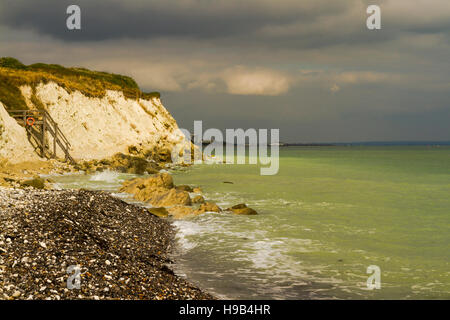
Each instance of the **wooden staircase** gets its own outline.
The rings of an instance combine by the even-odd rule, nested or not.
[[[36,149],[38,149],[41,157],[50,158],[57,158],[57,147],[61,148],[65,156],[65,161],[74,164],[76,163],[70,154],[69,149],[70,151],[71,146],[69,142],[54,120],[46,110],[13,110],[8,112],[15,120],[27,130],[28,137],[30,142],[34,147]],[[52,137],[52,147],[46,138],[47,134]]]

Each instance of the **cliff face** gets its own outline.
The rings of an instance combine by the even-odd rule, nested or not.
[[[77,160],[100,159],[109,157],[119,152],[126,153],[131,145],[139,150],[162,150],[170,152],[177,144],[185,144],[183,135],[170,113],[164,108],[157,93],[146,94],[141,92],[133,80],[127,77],[99,72],[93,72],[85,69],[65,68],[60,66],[39,64],[26,66],[11,58],[2,58],[0,62],[0,99],[6,110],[21,109],[46,109],[72,145],[70,153]],[[5,143],[0,141],[0,157],[8,156],[12,149],[22,148],[13,139],[8,145],[8,152]],[[8,120],[5,126],[9,130],[24,129],[10,121],[6,112],[2,114]],[[23,152],[31,157],[35,156],[33,151],[26,147]],[[26,145],[21,130],[20,143]],[[52,146],[52,137],[47,136],[48,143]],[[62,151],[57,155],[63,157]]]
[[[34,151],[34,149],[29,142],[27,136],[25,129],[18,124],[13,118],[11,118],[0,101],[0,161],[6,161],[10,163],[16,163],[28,161],[35,161],[40,159]]]
[[[126,153],[129,146],[135,146],[139,149],[148,149],[152,148],[172,150],[174,145],[183,141],[183,136],[174,119],[164,107],[159,98],[155,97],[150,100],[140,99],[136,100],[125,98],[122,92],[107,90],[103,98],[88,97],[77,91],[70,93],[55,83],[51,82],[46,84],[41,83],[33,89],[27,85],[20,88],[29,108],[33,109],[37,107],[32,98],[32,92],[57,123],[72,145],[71,154],[75,159],[96,159],[107,158],[118,152]]]

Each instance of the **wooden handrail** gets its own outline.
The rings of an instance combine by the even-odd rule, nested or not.
[[[69,152],[71,145],[67,138],[61,130],[58,125],[51,116],[46,110],[12,110],[8,113],[17,120],[21,119],[23,120],[22,125],[26,128],[30,135],[34,138],[41,149],[43,157],[47,157],[46,151],[47,147],[45,141],[45,133],[48,132],[53,138],[53,157],[56,158],[56,144],[61,148],[65,155],[66,161],[68,160],[73,163],[75,163],[75,161],[71,156]],[[40,137],[37,130],[32,128],[27,123],[27,119],[30,117],[42,117],[42,119],[36,119],[34,125],[41,125],[42,131]]]

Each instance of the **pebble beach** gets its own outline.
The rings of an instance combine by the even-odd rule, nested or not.
[[[150,299],[154,300],[177,299],[215,299],[206,293],[174,274],[170,267],[171,263],[170,257],[174,236],[174,230],[170,223],[151,214],[145,209],[113,197],[105,192],[78,190],[56,190],[12,189],[0,188],[0,299],[47,299],[51,300],[70,299]],[[67,286],[71,276],[70,267],[79,267],[79,289]]]

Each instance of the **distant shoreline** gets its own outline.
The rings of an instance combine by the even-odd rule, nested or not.
[[[383,141],[375,141],[371,142],[346,142],[324,143],[282,143],[276,144],[280,147],[291,147],[295,146],[314,147],[322,147],[345,146],[450,146],[450,141]],[[202,145],[205,146],[212,144],[234,145],[236,146],[241,144],[231,144],[224,142],[203,142]],[[245,146],[249,146],[249,144],[245,144]],[[269,144],[267,146],[275,146]]]
[[[450,146],[450,141],[362,141],[360,142],[341,142],[319,143],[283,143],[282,146]]]

